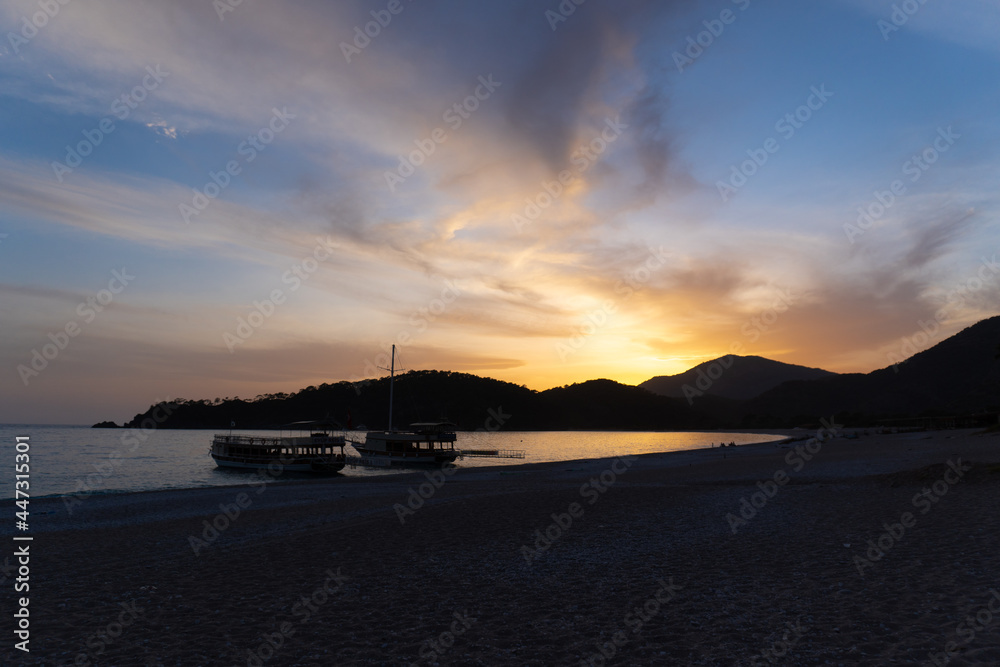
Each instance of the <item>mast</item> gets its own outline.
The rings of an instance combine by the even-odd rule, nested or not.
[[[390,391],[389,414],[389,426],[388,431],[393,432],[392,423],[393,397],[394,377],[394,364],[395,346],[393,343],[391,352],[390,375]]]

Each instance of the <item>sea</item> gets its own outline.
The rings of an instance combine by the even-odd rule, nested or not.
[[[162,430],[98,429],[82,426],[0,425],[0,467],[11,472],[0,477],[0,498],[7,499],[15,497],[15,463],[25,463],[24,457],[15,458],[19,451],[28,450],[28,471],[21,467],[17,472],[28,475],[30,497],[105,494],[248,484],[256,473],[217,468],[208,451],[215,430]],[[779,440],[784,436],[763,434],[706,432],[509,431],[489,432],[458,432],[456,448],[524,450],[524,459],[463,458],[456,462],[458,467],[515,466],[531,463],[566,461],[706,448],[723,443],[749,444]],[[348,477],[398,474],[407,470],[347,466],[341,474]],[[274,437],[277,432],[241,430],[233,433]],[[283,474],[282,479],[315,479],[307,474]],[[363,432],[351,431],[348,438],[363,440]],[[344,453],[357,455],[349,445]],[[29,446],[18,448],[18,438]]]

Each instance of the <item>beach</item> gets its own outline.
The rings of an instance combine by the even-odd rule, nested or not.
[[[496,468],[452,469],[373,478],[334,477],[287,484],[260,476],[243,486],[86,497],[71,506],[59,498],[32,500],[29,654],[4,645],[3,664],[198,665],[650,665],[855,665],[920,664],[993,665],[1000,661],[1000,437],[965,430],[842,438],[836,437],[662,454]]]

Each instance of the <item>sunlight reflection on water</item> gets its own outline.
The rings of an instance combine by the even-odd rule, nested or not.
[[[215,430],[159,430],[149,432],[146,440],[130,439],[131,431],[68,426],[4,426],[0,427],[0,447],[4,461],[14,462],[15,436],[30,436],[31,497],[81,492],[85,490],[100,492],[124,492],[243,484],[249,481],[253,473],[216,468],[209,454],[209,446]],[[529,463],[560,461],[705,448],[723,441],[744,444],[781,439],[774,435],[700,432],[632,432],[545,431],[541,432],[458,432],[456,448],[521,449],[527,453],[525,459],[504,459],[466,458],[456,463],[461,467],[514,466]],[[349,476],[366,476],[392,474],[403,471],[347,467],[342,474]],[[2,480],[2,498],[13,498],[13,474]],[[274,431],[239,431],[251,435],[275,435]],[[362,439],[362,433],[352,432],[351,437]],[[348,445],[346,452],[355,454]]]

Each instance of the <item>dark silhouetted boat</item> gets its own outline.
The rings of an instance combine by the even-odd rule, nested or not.
[[[366,465],[384,466],[389,465],[440,465],[453,462],[463,453],[455,448],[456,437],[455,424],[448,422],[426,423],[411,424],[410,429],[403,431],[393,430],[392,422],[395,358],[395,344],[392,349],[390,369],[389,425],[387,431],[371,431],[366,434],[364,442],[351,441],[350,443],[361,456]]]
[[[281,471],[298,472],[327,473],[339,472],[347,461],[343,450],[346,443],[344,436],[333,434],[341,428],[339,424],[328,420],[295,422],[281,427],[282,432],[278,437],[240,434],[218,434],[214,436],[210,452],[218,467],[250,469],[272,469],[276,465],[281,466]]]
[[[403,431],[391,430],[376,432],[367,432],[364,443],[351,441],[351,444],[366,461],[373,465],[439,465],[453,462],[463,453],[455,448],[456,434],[454,430],[455,425],[448,422],[411,424],[409,430]]]

